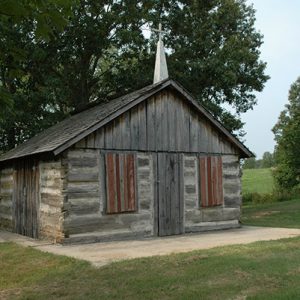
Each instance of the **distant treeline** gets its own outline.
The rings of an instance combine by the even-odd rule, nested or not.
[[[266,168],[270,168],[275,166],[275,163],[274,154],[273,154],[269,152],[265,152],[263,155],[262,159],[256,159],[255,157],[247,159],[245,161],[243,165],[243,168],[246,169],[251,169]]]

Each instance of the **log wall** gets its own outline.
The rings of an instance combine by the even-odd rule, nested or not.
[[[0,227],[7,228],[5,229],[11,230],[13,229],[12,208],[13,186],[13,169],[11,168],[8,168],[0,170]]]
[[[184,163],[185,211],[185,232],[191,232],[211,230],[238,227],[239,225],[241,199],[240,190],[239,160],[238,156],[222,156],[223,166],[223,184],[224,204],[219,206],[211,207],[200,207],[199,184],[199,156],[193,155],[184,155]]]
[[[148,236],[153,234],[153,199],[154,195],[153,190],[154,185],[153,178],[153,167],[152,156],[141,153],[136,155],[137,196],[138,202],[137,212],[114,214],[107,214],[105,209],[106,203],[106,189],[104,153],[97,150],[85,149],[87,150],[78,150],[69,150],[66,155],[67,166],[66,199],[65,198],[66,217],[64,221],[64,229],[66,236],[65,243],[105,241],[105,240],[125,238],[135,236]]]
[[[152,97],[128,111],[78,142],[75,147],[81,149],[105,149],[122,150],[145,151],[162,151],[198,153],[209,153],[238,154],[238,151],[226,137],[216,129],[213,126],[204,116],[202,117],[185,101],[170,91],[164,91]]]
[[[55,242],[61,242],[64,238],[63,228],[64,210],[64,186],[65,172],[61,160],[56,161],[48,162],[40,162],[39,166],[40,170],[40,199],[39,222],[39,234],[41,238],[45,238],[51,240]]]

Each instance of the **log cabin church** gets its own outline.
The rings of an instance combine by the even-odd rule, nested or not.
[[[194,232],[239,227],[241,196],[241,185],[239,159],[254,156],[250,151],[206,110],[179,84],[169,79],[163,45],[160,34],[157,49],[154,79],[154,84],[106,103],[102,103],[72,116],[44,131],[0,157],[0,226],[17,233],[35,238],[46,239],[62,243],[78,243],[103,241],[130,238],[173,235]]]

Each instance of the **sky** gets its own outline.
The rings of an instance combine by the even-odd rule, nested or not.
[[[244,128],[246,132],[245,143],[260,159],[265,151],[273,152],[275,143],[273,134],[271,130],[276,123],[280,113],[284,108],[288,101],[288,92],[291,85],[300,75],[300,0],[247,0],[248,4],[253,4],[256,11],[256,22],[255,26],[264,36],[264,43],[261,47],[261,59],[267,63],[266,74],[271,77],[265,86],[264,90],[257,94],[258,103],[253,110],[242,115],[242,120],[246,123]]]

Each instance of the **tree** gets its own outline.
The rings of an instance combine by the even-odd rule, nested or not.
[[[300,183],[300,157],[299,153],[300,145],[300,77],[292,84],[289,92],[288,103],[280,115],[277,123],[273,129],[275,136],[276,145],[275,150],[276,169],[275,174],[275,178],[278,185],[281,189],[289,189],[294,187]]]
[[[267,151],[268,152],[264,152],[262,159],[262,168],[270,168],[274,166],[274,158],[273,154]]]
[[[59,0],[37,1],[31,0],[22,0],[16,1],[4,0],[0,0],[0,22],[1,30],[0,57],[1,72],[0,91],[0,104],[2,108],[0,112],[0,117],[5,114],[7,110],[12,108],[13,78],[25,75],[24,70],[21,66],[27,55],[26,49],[18,39],[26,38],[26,34],[30,34],[32,42],[41,39],[48,39],[51,34],[55,31],[61,31],[67,23],[67,18],[71,10],[71,3],[75,3],[75,1],[67,0],[63,1]],[[20,30],[25,26],[28,30],[22,31],[22,36],[20,36]],[[29,32],[27,24],[31,24]],[[6,39],[7,35],[10,39]]]
[[[256,167],[256,158],[254,157],[250,157],[252,158],[245,159],[245,161],[243,165],[243,169],[255,169]]]
[[[13,91],[8,92],[14,96],[16,104],[2,122],[0,135],[2,140],[0,148],[8,149],[21,142],[46,127],[60,120],[71,112],[83,109],[91,102],[106,101],[115,96],[126,93],[152,83],[154,64],[156,35],[152,34],[149,40],[143,35],[142,28],[148,24],[153,27],[157,27],[160,20],[168,33],[165,37],[165,43],[168,50],[168,63],[170,76],[181,83],[232,132],[241,133],[243,124],[239,118],[240,114],[252,108],[256,102],[254,91],[261,91],[268,77],[264,74],[265,64],[259,60],[259,48],[262,42],[262,36],[254,29],[255,12],[252,6],[247,5],[245,0],[224,0],[198,1],[176,0],[166,1],[148,0],[144,1],[134,0],[81,0],[72,4],[72,12],[63,31],[54,30],[48,39],[35,39],[32,34],[35,23],[30,19],[14,26],[5,34],[4,44],[10,41],[18,48],[26,48],[26,57],[21,64],[5,66],[9,70],[21,70],[21,74],[9,71],[8,81],[13,83]],[[221,106],[226,102],[236,111],[234,115]],[[0,72],[4,66],[0,60]]]

